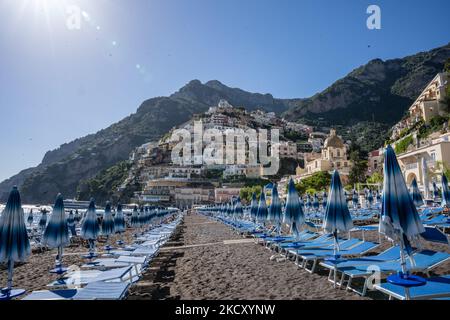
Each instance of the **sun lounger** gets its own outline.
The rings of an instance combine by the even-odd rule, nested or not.
[[[365,296],[368,286],[368,278],[373,275],[374,271],[372,270],[377,270],[380,276],[386,276],[395,272],[401,269],[400,261],[387,261],[389,262],[376,263],[369,265],[362,265],[343,267],[338,267],[337,270],[343,273],[341,284],[343,284],[346,276],[348,277],[347,290],[351,290]],[[437,252],[429,250],[423,250],[412,255],[415,263],[412,266],[410,259],[406,259],[407,268],[412,272],[425,272],[428,276],[430,270],[450,259],[450,254],[443,252]],[[359,291],[351,286],[353,279],[362,278],[364,282],[362,291]]]
[[[87,284],[84,288],[73,289],[55,290],[54,291],[46,290],[34,291],[23,299],[21,300],[119,300],[124,298],[127,294],[129,284],[120,282],[116,283],[110,282],[95,282]]]
[[[427,283],[423,286],[409,288],[410,298],[416,300],[439,299],[450,298],[450,275],[428,278]],[[394,299],[406,300],[404,287],[399,286],[389,283],[384,283],[373,286],[375,289],[380,291],[388,295],[390,300]]]

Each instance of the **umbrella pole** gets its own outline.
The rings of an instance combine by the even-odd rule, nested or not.
[[[13,274],[14,266],[14,262],[13,260],[9,260],[8,263],[8,273],[7,288],[8,296],[10,293],[12,288]]]

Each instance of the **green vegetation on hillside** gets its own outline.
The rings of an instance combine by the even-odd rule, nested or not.
[[[413,143],[413,137],[410,135],[397,142],[395,146],[395,152],[396,154],[400,154],[406,152],[407,148]]]

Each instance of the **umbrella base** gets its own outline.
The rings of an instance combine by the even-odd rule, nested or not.
[[[68,270],[69,269],[61,266],[57,266],[57,267],[49,271],[51,273],[59,275],[66,273]]]
[[[427,281],[423,278],[418,276],[405,274],[401,273],[391,275],[387,277],[387,281],[392,284],[400,286],[407,288],[412,287],[416,287],[425,285]]]
[[[90,253],[86,255],[81,256],[84,258],[87,259],[92,259],[97,257],[98,255],[94,253]]]
[[[3,300],[9,300],[13,298],[17,297],[24,294],[26,291],[23,289],[14,289],[3,288],[0,292],[0,301]]]
[[[118,240],[116,243],[117,245],[121,246],[125,243],[121,240]]]

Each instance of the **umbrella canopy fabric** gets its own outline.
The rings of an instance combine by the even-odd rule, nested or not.
[[[433,196],[435,199],[439,197],[439,190],[435,182],[433,180],[433,185],[432,183],[433,189]]]
[[[12,261],[19,262],[25,262],[30,254],[31,253],[31,249],[26,229],[20,195],[17,187],[14,187],[10,193],[7,203],[2,213],[0,220],[0,262],[3,263]]]
[[[70,243],[68,226],[65,213],[64,205],[64,201],[62,195],[58,193],[55,203],[51,217],[43,235],[43,239],[42,243],[47,246],[51,248],[57,248],[66,246]]]
[[[373,194],[374,193],[370,190],[368,191],[367,200],[369,204],[372,204],[374,199]]]
[[[419,207],[423,205],[423,200],[415,178],[414,177],[411,183],[411,193],[412,199],[416,207]]]
[[[354,188],[353,190],[352,197],[352,201],[354,205],[358,204],[359,200],[358,202],[358,194],[356,190]]]
[[[131,218],[131,227],[135,228],[139,228],[140,227],[140,223],[139,214],[137,206],[136,205],[133,209],[132,215]]]
[[[313,197],[313,201],[312,205],[315,210],[318,210],[320,205],[319,202],[318,195],[315,193]]]
[[[114,218],[115,230],[116,233],[121,233],[125,231],[125,221],[123,212],[122,205],[119,203],[116,210],[116,214]]]
[[[44,208],[42,211],[41,209],[41,216],[39,222],[39,229],[40,227],[43,231],[45,229],[47,222],[47,212]]]
[[[95,203],[94,199],[91,199],[90,202],[88,209],[82,223],[81,232],[80,236],[84,239],[89,240],[95,240],[98,236],[100,232],[100,228],[97,217]]]
[[[67,224],[70,231],[72,235],[72,236],[76,236],[75,222],[75,218],[72,209],[69,213],[67,220]]]
[[[250,214],[252,218],[252,219],[256,219],[257,215],[258,207],[258,203],[256,198],[256,194],[257,193],[253,192],[252,197],[250,209]]]
[[[381,214],[381,219],[379,227],[379,232],[395,240],[395,232],[399,233],[404,236],[402,240],[417,236],[425,231],[413,201],[409,193],[394,151],[390,145],[386,149],[385,153],[384,168],[384,181]],[[409,248],[407,240],[404,244]]]
[[[342,232],[346,232],[353,228],[353,224],[351,216],[349,211],[338,171],[333,172],[327,205],[325,211],[323,226],[324,230],[327,232],[335,234],[335,236],[338,231]]]
[[[257,215],[257,221],[261,222],[265,222],[267,220],[268,212],[265,196],[263,191],[261,193],[258,206]]]
[[[271,195],[271,203],[268,210],[268,220],[281,224],[282,218],[282,211],[281,204],[276,185],[274,183],[272,188]]]
[[[242,218],[243,215],[243,211],[241,203],[240,197],[237,197],[236,202],[235,200],[234,213],[234,217],[235,219]]]
[[[284,223],[289,224],[293,233],[297,235],[299,231],[298,228],[304,223],[305,219],[304,213],[302,209],[300,201],[293,179],[291,178],[288,185],[288,191],[285,209]]]
[[[442,186],[442,206],[446,206],[449,207],[450,205],[450,189],[449,191],[447,176],[446,178],[445,174],[442,174],[441,180]]]
[[[28,215],[27,219],[27,223],[31,225],[33,223],[34,219],[33,213],[33,209],[31,209]]]
[[[327,192],[324,192],[322,198],[322,207],[325,208],[327,204],[327,196],[328,198]]]
[[[115,232],[115,228],[114,221],[111,210],[111,203],[107,202],[105,207],[103,219],[102,224],[102,234],[107,236],[112,234]]]

